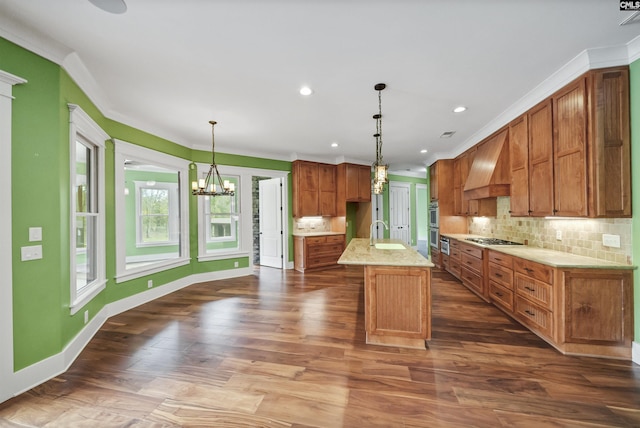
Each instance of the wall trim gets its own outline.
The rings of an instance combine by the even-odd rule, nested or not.
[[[32,365],[3,377],[0,403],[27,391],[67,371],[71,365],[107,320],[111,317],[181,289],[197,283],[247,276],[253,274],[253,268],[248,268],[233,269],[195,274],[177,280],[151,289],[106,305],[93,317],[90,321],[70,342],[60,353],[51,356]]]

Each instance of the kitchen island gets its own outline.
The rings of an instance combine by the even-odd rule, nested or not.
[[[415,250],[398,240],[376,240],[372,246],[369,239],[353,238],[340,258],[338,264],[364,266],[364,298],[366,343],[379,345],[411,348],[426,349],[425,341],[431,339],[431,269],[434,265]]]

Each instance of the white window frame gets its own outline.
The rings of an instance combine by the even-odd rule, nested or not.
[[[115,206],[116,228],[116,283],[120,283],[177,267],[190,264],[189,241],[189,219],[188,200],[190,187],[188,180],[189,161],[139,146],[122,140],[114,139],[115,145]],[[130,269],[126,269],[126,243],[124,238],[126,231],[125,196],[125,179],[124,164],[125,160],[133,158],[178,172],[180,179],[178,184],[179,194],[179,209],[180,215],[179,228],[179,257],[158,261],[154,263]]]
[[[239,206],[241,206],[240,202],[235,202],[236,200],[234,197],[234,202],[232,205],[233,211],[230,215],[230,224],[231,236],[225,237],[211,238],[211,222],[204,222],[206,242],[207,244],[211,243],[235,241],[239,239],[238,234],[236,231],[239,218]],[[203,199],[205,203],[203,203],[203,213],[205,217],[211,218],[210,205],[207,201],[210,197],[206,196]],[[237,182],[240,183],[240,177],[235,175],[232,176],[228,174],[221,174],[222,178],[231,177],[237,178]],[[238,193],[242,196],[242,192]],[[234,206],[238,204],[238,207]]]
[[[98,126],[78,105],[68,104],[70,115],[70,231],[70,314],[75,314],[87,303],[106,288],[105,209],[105,141],[109,139],[109,135]],[[76,144],[77,140],[94,147],[95,153],[95,164],[91,170],[93,175],[94,183],[92,190],[95,209],[94,215],[96,219],[95,244],[96,279],[81,289],[77,290],[76,271],[76,238],[77,200],[74,196],[76,189]]]
[[[239,190],[240,197],[237,203],[238,221],[240,225],[238,230],[239,248],[229,249],[222,249],[208,252],[206,247],[208,232],[205,222],[205,196],[191,196],[198,198],[198,261],[200,262],[241,257],[252,257],[253,245],[253,218],[252,195],[252,177],[257,176],[275,178],[284,178],[285,184],[289,173],[284,171],[217,165],[221,176],[239,176]],[[197,163],[196,168],[198,178],[203,177],[208,172],[210,165]],[[288,199],[286,185],[283,194],[283,211],[288,213]],[[284,239],[283,255],[288,258],[288,240]],[[284,236],[288,236],[288,222],[283,222],[283,230]]]
[[[179,204],[179,188],[178,183],[158,182],[152,186],[140,181],[135,181],[136,227],[136,245],[139,247],[147,247],[160,246],[175,245],[179,244],[179,219],[175,216],[169,214],[178,212]],[[168,227],[169,238],[167,241],[149,242],[143,242],[142,236],[141,189],[159,189],[168,191],[169,206]]]

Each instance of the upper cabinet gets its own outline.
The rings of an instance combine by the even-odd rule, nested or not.
[[[346,209],[346,202],[371,202],[371,167],[368,165],[360,165],[348,163],[342,163],[337,166],[337,197],[338,215],[345,215]]]
[[[510,124],[511,198],[511,216],[617,217],[631,217],[629,94],[628,67],[616,67],[590,71],[563,88]]]
[[[495,197],[479,199],[470,199],[468,195],[465,191],[466,186],[469,181],[470,171],[477,154],[478,145],[476,145],[454,159],[453,168],[453,195],[454,201],[453,210],[453,214],[459,216],[495,216],[497,212],[497,206]]]
[[[335,165],[317,163],[306,161],[294,161],[292,165],[293,217],[316,216],[336,216],[336,169]]]

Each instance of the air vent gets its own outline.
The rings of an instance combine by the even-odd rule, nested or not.
[[[446,131],[440,135],[440,138],[448,138],[452,137],[453,134],[455,134],[455,131]]]

